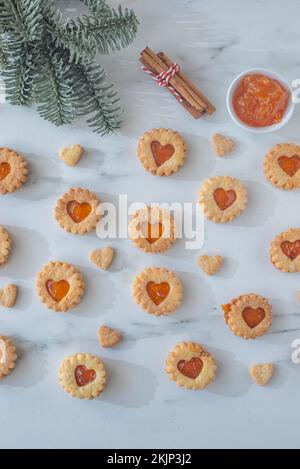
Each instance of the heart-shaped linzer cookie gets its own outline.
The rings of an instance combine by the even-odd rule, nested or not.
[[[67,211],[69,215],[75,223],[79,223],[86,219],[90,214],[92,210],[92,206],[88,203],[87,202],[79,203],[78,202],[74,200],[75,201],[70,201],[67,206]]]
[[[11,170],[11,165],[7,162],[4,162],[0,163],[0,181],[4,180],[7,177]]]
[[[153,302],[158,306],[159,305],[165,300],[168,295],[170,291],[170,286],[167,282],[157,283],[156,283],[152,281],[148,282],[146,288],[148,295]]]
[[[105,247],[105,248],[97,250],[93,250],[90,254],[90,260],[99,268],[103,270],[107,270],[111,265],[115,254],[114,249],[110,247]]]
[[[300,240],[296,240],[295,242],[285,241],[284,240],[281,244],[281,249],[286,256],[292,261],[296,259],[300,253]]]
[[[64,161],[67,165],[71,166],[75,166],[77,164],[81,157],[83,153],[83,148],[81,145],[77,144],[70,147],[65,147],[61,149],[59,154],[62,161]]]
[[[159,141],[152,141],[151,144],[151,149],[156,165],[159,167],[171,158],[175,152],[175,149],[173,145],[169,144],[162,146]]]
[[[251,376],[256,383],[261,386],[265,386],[269,381],[272,377],[274,372],[274,368],[273,364],[261,364],[259,365],[254,365],[250,368],[250,372]]]
[[[121,333],[118,331],[109,327],[104,325],[100,327],[98,332],[99,338],[100,343],[102,347],[112,347],[121,341],[123,337]]]
[[[144,237],[145,237],[149,244],[153,244],[158,241],[161,237],[163,233],[163,227],[162,223],[151,224],[147,222],[143,222],[142,224],[141,222],[141,231]]]
[[[177,365],[178,370],[185,376],[189,378],[194,379],[198,377],[201,372],[203,368],[203,361],[198,357],[193,357],[192,359],[188,361],[184,360],[180,360]]]
[[[246,307],[242,312],[242,316],[245,322],[248,326],[249,328],[253,329],[259,325],[264,319],[265,317],[265,313],[264,309],[259,307],[255,309],[250,307]]]
[[[17,295],[17,290],[18,290],[16,285],[10,284],[11,285],[7,285],[1,290],[0,291],[0,304],[4,307],[8,308],[12,308],[14,305],[16,301]]]
[[[86,369],[88,368],[84,365],[78,365],[75,370],[75,379],[78,386],[81,387],[91,383],[96,380],[97,375],[96,371],[92,369]]]
[[[233,190],[226,190],[222,188],[218,188],[213,192],[214,199],[219,208],[223,211],[230,207],[235,201],[237,198],[236,192]]]
[[[294,155],[290,157],[283,155],[278,158],[278,163],[281,168],[288,176],[293,177],[297,172],[300,168],[300,158],[298,155]]]
[[[68,293],[70,289],[70,285],[68,281],[64,280],[61,280],[57,282],[51,279],[49,279],[46,283],[46,288],[49,294],[56,302],[60,302]]]

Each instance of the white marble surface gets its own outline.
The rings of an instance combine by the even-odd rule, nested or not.
[[[230,121],[225,108],[226,89],[235,74],[249,67],[271,67],[291,80],[299,77],[299,2],[278,0],[128,0],[120,3],[135,9],[141,23],[137,39],[131,47],[103,60],[109,74],[116,80],[125,110],[123,127],[117,135],[101,139],[77,123],[70,128],[58,129],[41,120],[34,110],[1,105],[0,143],[24,153],[30,164],[30,178],[24,189],[0,199],[0,220],[13,234],[14,247],[10,262],[1,269],[0,286],[12,281],[20,286],[20,296],[15,310],[0,310],[0,332],[15,339],[20,355],[16,371],[0,384],[0,447],[72,447],[124,448],[141,447],[197,448],[226,447],[298,447],[300,370],[291,361],[291,341],[300,337],[300,315],[295,293],[300,287],[299,275],[280,274],[268,261],[268,243],[280,231],[299,224],[298,192],[280,192],[265,181],[262,170],[263,156],[269,147],[283,140],[299,140],[299,108],[288,127],[273,135],[254,136],[240,130]],[[226,258],[226,265],[217,277],[207,278],[196,267],[197,251],[186,251],[181,241],[165,255],[157,257],[142,253],[126,239],[113,242],[118,252],[115,264],[108,273],[97,272],[89,263],[87,254],[90,249],[106,245],[93,234],[85,237],[72,237],[58,228],[52,216],[53,208],[58,197],[71,186],[83,186],[95,191],[105,201],[115,201],[118,193],[127,194],[130,202],[170,201],[187,202],[196,201],[198,188],[205,179],[215,174],[228,174],[240,178],[248,188],[250,200],[247,212],[225,227],[206,222],[204,252],[221,252]],[[164,50],[179,61],[218,107],[214,117],[193,121],[169,94],[159,89],[140,70],[137,56],[145,45]],[[174,269],[182,279],[185,295],[183,305],[172,317],[159,319],[148,315],[138,308],[131,298],[130,285],[135,274],[149,265],[158,265]],[[46,310],[35,295],[35,276],[45,262],[53,259],[64,260],[75,264],[83,271],[87,287],[84,300],[73,312],[63,315]],[[218,378],[205,392],[191,392],[178,388],[164,373],[164,360],[169,351],[178,341],[191,339],[203,343],[215,354],[219,364]],[[172,127],[182,132],[190,147],[189,158],[183,169],[176,176],[161,179],[152,177],[143,170],[136,158],[137,139],[145,130],[155,127]],[[64,356],[84,350],[102,356],[109,371],[109,386],[100,398],[92,402],[73,399],[58,387],[57,370]],[[224,323],[219,305],[237,295],[252,291],[267,296],[274,306],[274,324],[267,335],[252,343],[233,336]],[[255,387],[248,375],[248,365],[254,361],[273,361],[277,366],[276,377],[266,389]],[[223,132],[237,139],[240,146],[233,156],[216,160],[210,146],[210,135],[216,131]],[[104,323],[123,329],[127,339],[116,350],[100,350],[97,339],[97,327]],[[61,146],[79,142],[88,150],[77,168],[68,168],[59,161],[57,154]],[[68,8],[75,8],[78,2],[68,1]]]

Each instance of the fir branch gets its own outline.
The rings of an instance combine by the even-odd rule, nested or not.
[[[45,4],[46,0],[18,0],[18,8],[20,17],[25,27],[27,35],[27,40],[32,41],[36,41],[41,39],[43,34],[44,26],[43,18],[42,14],[42,10]]]
[[[38,111],[43,118],[51,122],[57,126],[70,123],[73,121],[75,114],[75,110],[72,87],[70,77],[70,67],[65,65],[63,61],[50,54],[44,57],[44,62],[41,66],[37,68],[33,81],[35,98],[38,105]]]
[[[44,19],[47,24],[47,28],[56,46],[60,46],[70,50],[71,60],[77,61],[83,58],[89,61],[95,57],[97,51],[102,54],[107,54],[111,51],[119,50],[129,45],[135,37],[137,30],[138,20],[133,12],[126,9],[124,14],[120,6],[118,11],[110,9],[105,10],[106,13],[101,16],[84,16],[75,20],[70,20],[66,23],[63,22],[61,13],[51,8],[44,11]]]
[[[26,45],[23,45],[22,54],[19,54],[18,59],[13,62],[11,61],[8,63],[3,74],[5,85],[5,91],[7,100],[14,105],[28,105],[32,99],[32,89],[34,70],[34,66],[32,60],[32,53]]]
[[[3,71],[8,65],[7,51],[6,49],[5,42],[3,42],[1,36],[0,39],[0,71]]]
[[[46,0],[0,0],[0,25],[1,29],[7,32],[15,33],[16,35],[21,37],[23,41],[32,41],[41,39],[43,32],[43,18],[41,12]]]
[[[93,114],[87,121],[90,127],[96,132],[102,135],[107,134],[119,128],[121,123],[120,119],[121,111],[119,105],[119,99],[116,92],[113,89],[113,85],[107,83],[106,79],[106,75],[103,69],[100,65],[95,65],[91,64],[86,65],[81,63],[76,65],[74,72],[74,76],[73,87],[75,96],[77,96],[77,105],[78,115],[84,115]]]
[[[95,14],[96,16],[100,16],[105,15],[110,13],[110,8],[107,4],[106,6],[105,0],[81,0],[85,5],[86,6],[87,6],[91,13]]]
[[[84,56],[88,61],[95,57],[97,50],[94,40],[90,40],[89,36],[84,29],[76,25],[73,21],[63,22],[62,15],[58,10],[49,7],[43,11],[43,17],[47,30],[53,41],[54,46],[58,48],[62,47],[66,50],[70,52],[69,56],[71,62],[75,61],[76,62]]]
[[[121,9],[115,10],[106,5],[105,0],[81,0],[89,10],[89,15],[65,21],[60,11],[54,8],[50,0],[0,0],[0,70],[2,67],[6,88],[6,95],[11,104],[28,104],[34,100],[38,105],[38,110],[42,117],[57,125],[61,125],[72,122],[76,115],[88,115],[87,121],[94,131],[103,135],[112,131],[120,126],[120,111],[119,100],[112,84],[108,84],[103,67],[94,64],[94,59],[98,51],[105,54],[130,44],[136,34],[138,21],[133,12]]]
[[[126,9],[123,14],[122,7],[119,7],[118,11],[112,10],[106,16],[98,17],[90,17],[86,16],[72,23],[73,27],[77,28],[82,31],[82,35],[86,35],[93,44],[95,44],[97,49],[100,54],[107,54],[111,51],[120,50],[120,49],[128,46],[133,40],[136,34],[137,30],[138,21],[133,11],[129,11]]]

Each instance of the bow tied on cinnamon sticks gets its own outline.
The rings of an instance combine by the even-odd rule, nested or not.
[[[163,52],[156,54],[147,46],[141,53],[140,57],[140,61],[143,65],[142,69],[156,81],[158,85],[164,87],[175,96],[175,97],[190,114],[196,119],[197,119],[206,113],[210,115],[214,113],[216,109],[210,101],[206,97],[193,83],[181,69],[181,67]]]

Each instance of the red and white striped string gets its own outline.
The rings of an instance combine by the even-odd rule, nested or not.
[[[164,71],[159,74],[156,74],[149,69],[148,67],[144,66],[142,66],[142,70],[153,78],[159,86],[169,89],[171,93],[175,96],[178,101],[181,102],[183,101],[182,97],[169,82],[174,76],[181,68],[177,63],[173,63],[169,68],[168,70]]]

